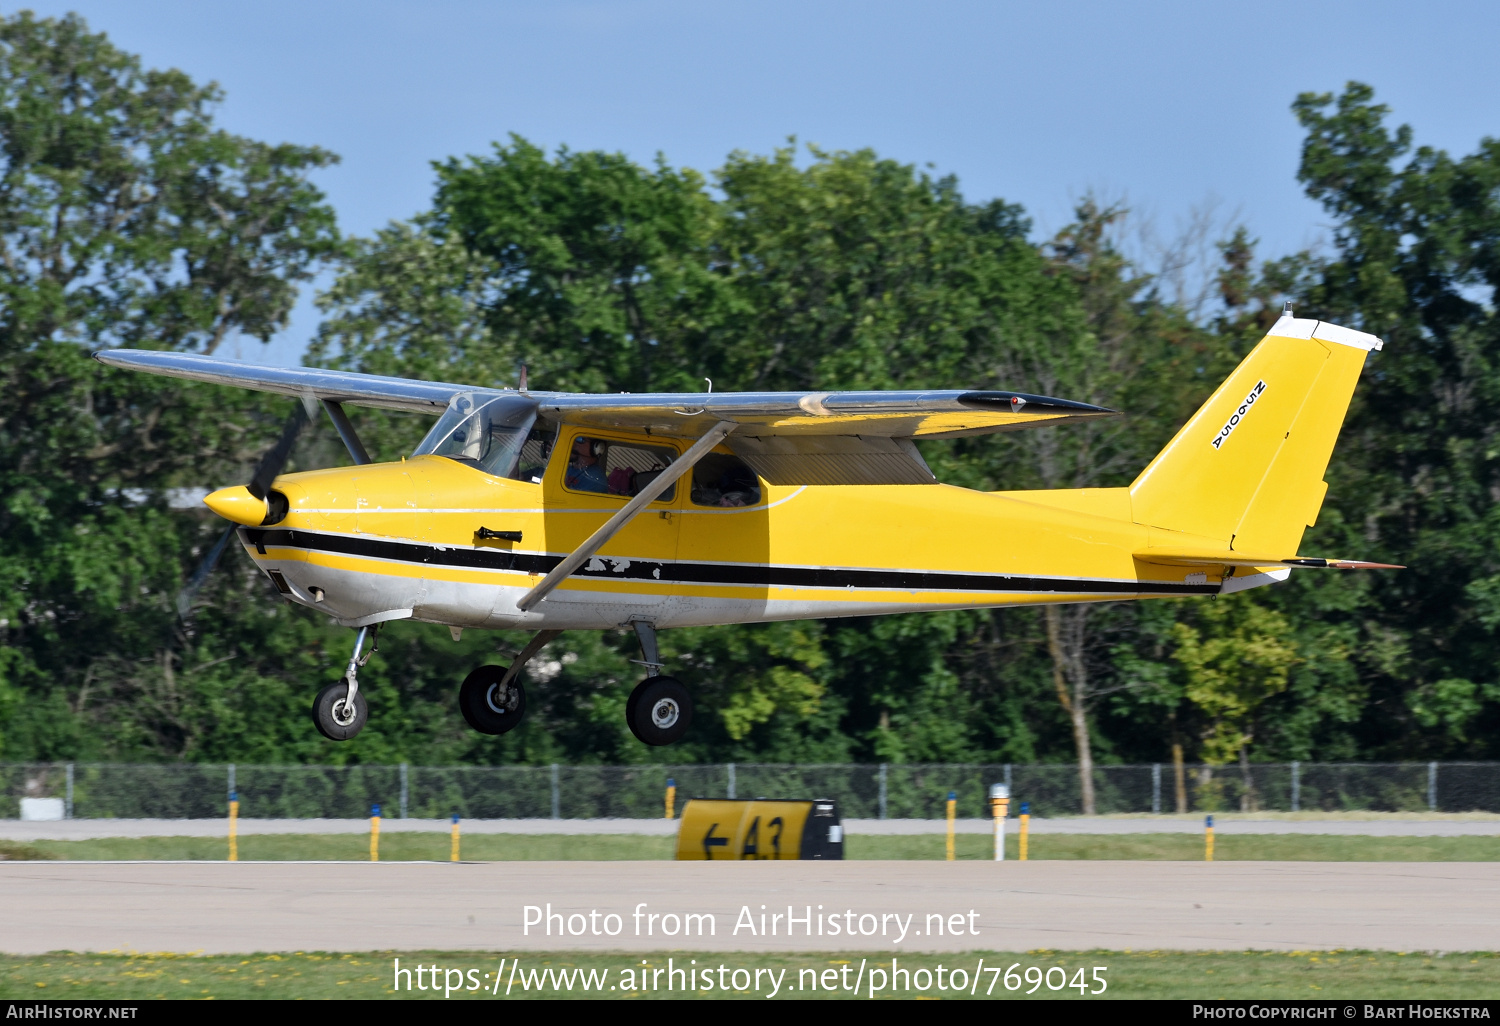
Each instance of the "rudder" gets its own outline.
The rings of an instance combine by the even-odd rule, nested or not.
[[[1129,487],[1134,522],[1211,539],[1234,551],[1294,555],[1306,527],[1314,523],[1327,489],[1323,477],[1368,350],[1382,347],[1377,337],[1320,321],[1284,316]]]

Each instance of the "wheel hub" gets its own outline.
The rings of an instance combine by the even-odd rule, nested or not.
[[[502,715],[514,712],[517,706],[519,697],[517,690],[508,685],[502,693],[498,685],[492,685],[486,692],[485,697],[487,706],[495,713]]]
[[[331,716],[335,723],[342,727],[346,727],[354,722],[356,711],[352,704],[345,699],[336,700],[331,709]]]
[[[676,701],[670,698],[662,698],[653,704],[650,712],[651,720],[656,727],[663,730],[668,729],[676,724],[680,716],[680,710]]]

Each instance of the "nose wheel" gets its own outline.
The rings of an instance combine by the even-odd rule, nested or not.
[[[368,662],[378,645],[372,647],[368,653],[363,652],[366,640],[375,636],[376,628],[364,627],[359,629],[352,654],[342,679],[323,688],[315,698],[312,708],[312,718],[317,730],[328,740],[343,741],[351,739],[363,729],[368,717],[368,707],[364,695],[360,693],[357,675],[358,668]]]
[[[508,674],[505,667],[489,665],[476,669],[467,676],[461,686],[459,700],[461,713],[473,729],[486,735],[497,735],[505,733],[519,725],[525,713],[525,689],[518,679]]]
[[[351,697],[347,681],[341,680],[323,688],[316,697],[312,711],[313,720],[317,729],[325,738],[335,741],[349,740],[361,731],[368,719],[368,708],[364,695],[356,691]]]

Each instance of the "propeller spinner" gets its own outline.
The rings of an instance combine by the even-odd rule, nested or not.
[[[179,617],[186,619],[199,592],[221,558],[238,524],[257,526],[267,521],[273,512],[269,498],[272,483],[285,467],[300,432],[310,421],[316,409],[314,398],[305,398],[293,411],[276,443],[262,456],[248,485],[221,489],[205,497],[204,503],[218,515],[233,522],[222,534],[201,560],[177,596],[176,607]]]

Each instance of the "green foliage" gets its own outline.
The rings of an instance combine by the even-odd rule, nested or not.
[[[1192,620],[1179,620],[1171,630],[1176,646],[1173,657],[1186,677],[1182,695],[1205,715],[1211,727],[1202,740],[1202,758],[1209,764],[1224,764],[1249,747],[1254,737],[1253,718],[1265,700],[1286,690],[1291,669],[1301,661],[1289,638],[1289,624],[1278,612],[1253,602],[1216,602],[1196,605]]]
[[[1494,502],[1500,491],[1500,453],[1491,412],[1500,398],[1500,327],[1494,293],[1500,274],[1500,141],[1484,139],[1475,153],[1461,158],[1415,143],[1410,127],[1388,128],[1388,112],[1368,86],[1352,82],[1340,96],[1303,94],[1293,106],[1307,133],[1299,177],[1336,220],[1335,253],[1308,277],[1309,313],[1359,325],[1386,338],[1386,350],[1369,363],[1330,472],[1330,509],[1312,537],[1322,547],[1410,565],[1406,572],[1341,583],[1349,594],[1323,617],[1348,623],[1359,635],[1350,652],[1370,696],[1362,711],[1357,743],[1371,754],[1491,756],[1500,707],[1495,703],[1493,580],[1500,567],[1500,525]]]
[[[200,516],[186,517],[168,510],[168,489],[240,475],[275,433],[275,405],[257,397],[109,372],[89,358],[91,347],[123,343],[211,352],[233,333],[267,338],[285,324],[298,283],[341,250],[332,214],[306,176],[334,158],[315,147],[270,146],[214,130],[209,112],[219,94],[177,72],[146,71],[75,17],[40,20],[25,12],[0,21],[0,386],[7,398],[0,410],[0,668],[0,757],[35,758],[90,753],[124,756],[201,755],[192,738],[211,713],[191,692],[225,676],[229,653],[181,647],[169,602],[196,550],[216,531]]]
[[[708,258],[707,245],[718,214],[697,172],[673,170],[662,162],[651,172],[616,154],[560,152],[554,162],[527,141],[514,136],[510,146],[497,145],[490,159],[449,160],[440,166],[434,228],[455,232],[469,250],[492,261],[496,294],[488,309],[492,330],[508,340],[550,388],[587,391],[669,391],[698,386],[690,370],[706,326],[698,317],[711,308],[721,277]]]

